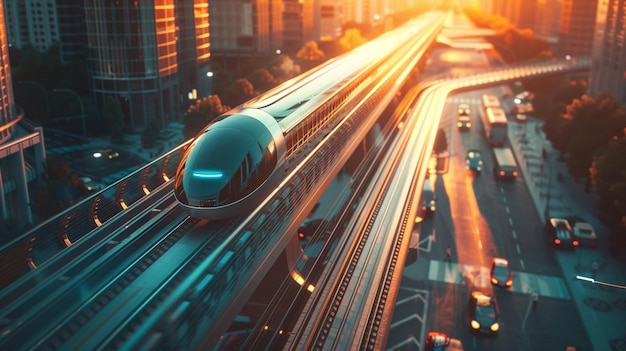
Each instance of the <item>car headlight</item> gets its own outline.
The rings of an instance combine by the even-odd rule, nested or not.
[[[495,323],[491,325],[490,330],[494,332],[497,332],[499,329],[499,323]]]
[[[511,280],[507,280],[506,285],[507,287],[512,286],[513,281]]]
[[[471,122],[467,122],[467,123],[466,127],[469,128],[471,127]]]
[[[471,320],[471,323],[470,324],[473,329],[478,329],[480,328],[480,324],[479,322],[475,320]]]
[[[495,278],[491,278],[491,280],[492,284],[496,284],[497,285],[498,284],[498,280]]]

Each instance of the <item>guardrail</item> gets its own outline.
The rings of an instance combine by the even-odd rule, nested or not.
[[[184,150],[191,141],[188,141],[109,186],[40,224],[12,241],[0,247],[0,291],[30,271],[35,269],[63,250],[82,238],[97,231],[99,227],[133,205],[140,199],[148,195],[150,191],[174,179],[177,166]]]

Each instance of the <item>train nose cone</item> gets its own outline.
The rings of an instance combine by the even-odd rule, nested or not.
[[[271,134],[265,126],[257,120],[246,116],[238,115],[231,115],[209,126],[204,133],[198,136],[192,143],[183,157],[177,171],[175,186],[175,195],[180,203],[189,207],[206,208],[225,206],[238,201],[250,194],[268,178],[276,167],[277,159],[275,144]]]

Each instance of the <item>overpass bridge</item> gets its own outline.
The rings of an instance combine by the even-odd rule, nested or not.
[[[331,139],[317,146],[289,178],[249,216],[229,221],[208,222],[188,217],[178,206],[172,194],[172,179],[186,143],[2,248],[0,253],[3,277],[0,304],[2,308],[0,345],[17,349],[41,348],[92,349],[169,349],[173,347],[198,348],[213,347],[224,333],[264,274],[282,252],[293,252],[294,232],[336,173],[336,169],[314,179],[316,165],[338,149]],[[373,113],[377,128],[369,128],[358,138],[368,167],[361,167],[354,173],[350,200],[335,223],[344,235],[336,239],[340,248],[319,268],[320,274],[304,310],[292,323],[293,328],[283,335],[279,328],[256,334],[250,345],[273,345],[266,342],[283,343],[286,349],[346,349],[355,344],[363,348],[383,349],[405,258],[411,229],[435,135],[446,97],[453,92],[499,84],[524,78],[588,70],[590,61],[580,59],[575,62],[557,61],[493,70],[466,77],[425,82],[406,93],[406,99],[391,117],[381,118],[386,103]],[[279,211],[279,204],[289,197],[294,209],[288,217]],[[39,335],[35,343],[26,343],[25,335]],[[347,151],[337,164],[343,165],[351,155]]]

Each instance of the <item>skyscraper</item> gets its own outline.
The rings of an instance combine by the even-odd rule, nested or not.
[[[208,84],[199,78],[203,73],[206,80],[208,69],[208,59],[210,55],[208,8],[206,1],[155,0],[150,2],[126,1],[85,0],[85,7],[89,72],[91,77],[93,96],[102,110],[111,101],[121,106],[126,126],[133,130],[141,131],[153,120],[162,126],[182,115],[189,92],[200,88],[208,91]],[[188,65],[199,65],[198,71]],[[105,124],[108,116],[103,116]]]
[[[22,48],[29,45],[40,51],[46,51],[55,43],[60,42],[60,36],[59,25],[55,0],[13,0],[9,1],[5,1],[6,5],[7,25],[8,41],[10,45],[18,48]]]
[[[12,219],[14,223],[25,225],[32,223],[32,217],[30,205],[28,183],[44,172],[44,164],[45,160],[43,146],[43,133],[41,128],[35,128],[34,132],[24,131],[16,125],[24,118],[23,112],[15,103],[13,97],[7,35],[5,24],[5,14],[2,1],[0,1],[0,148],[0,231],[3,235],[0,240],[11,240],[6,235],[8,231],[5,227],[7,220]],[[27,159],[33,163],[27,163]]]
[[[593,35],[596,19],[596,14],[597,0],[563,0],[562,5],[559,31],[558,52],[560,56],[570,55],[577,56],[590,56],[591,54]]]
[[[278,50],[282,50],[283,40],[282,36],[283,26],[283,5],[281,0],[209,0],[210,13],[215,14],[211,18],[212,53],[224,57],[261,56],[275,54]]]
[[[626,105],[626,44],[625,40],[626,30],[626,0],[601,0],[598,4],[592,49],[592,62],[589,86],[589,95],[595,96],[602,91],[609,91],[622,105]]]

